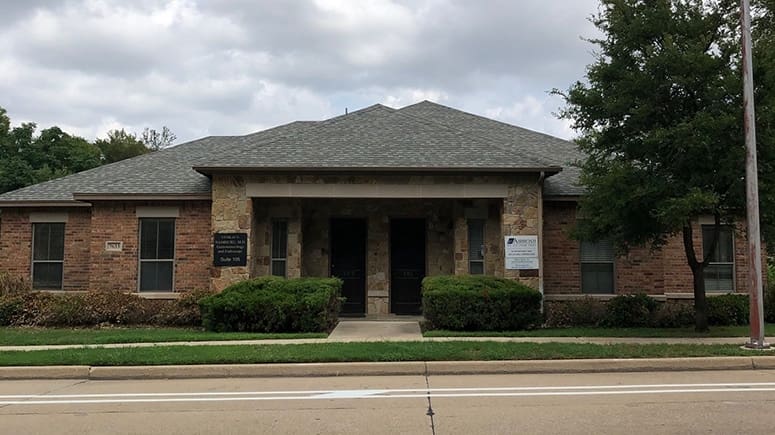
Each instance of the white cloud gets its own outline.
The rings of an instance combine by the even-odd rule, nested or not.
[[[567,122],[557,120],[552,114],[563,102],[545,93],[552,88],[565,88],[583,75],[585,65],[591,61],[590,46],[578,37],[593,35],[594,29],[585,19],[595,10],[596,1],[534,0],[519,1],[407,0],[288,0],[284,1],[150,0],[71,0],[64,2],[32,1],[3,3],[0,31],[0,101],[15,123],[34,120],[42,127],[56,125],[91,138],[105,134],[108,129],[124,127],[131,130],[168,125],[182,141],[208,134],[239,134],[299,119],[320,119],[376,103],[399,107],[426,99],[563,137],[573,136]]]

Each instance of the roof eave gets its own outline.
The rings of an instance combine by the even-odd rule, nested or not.
[[[88,201],[105,200],[121,200],[125,201],[142,200],[211,200],[211,193],[205,193],[131,193],[74,193],[73,196],[76,200]]]
[[[277,167],[255,166],[194,166],[194,170],[208,176],[218,172],[225,172],[229,173],[240,172],[281,173],[290,172],[297,173],[301,172],[306,173],[362,173],[366,172],[393,173],[487,173],[491,174],[496,173],[538,173],[543,172],[548,175],[552,175],[562,171],[562,167],[556,166],[519,168],[509,167],[484,167],[480,168],[474,167]]]
[[[91,203],[73,200],[0,200],[0,208],[11,208],[34,207],[91,207]]]

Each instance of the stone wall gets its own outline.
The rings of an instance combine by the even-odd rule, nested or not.
[[[253,208],[251,199],[246,196],[245,183],[245,178],[241,176],[217,175],[212,177],[211,187],[212,191],[211,226],[212,233],[246,233],[248,241],[248,246],[253,246],[253,240],[251,232],[254,227]],[[212,276],[212,288],[220,290],[233,283],[248,279],[251,274],[251,268],[254,264],[253,253],[256,252],[254,247],[247,251],[247,266],[223,267],[213,267]]]
[[[536,176],[532,183],[528,177],[518,179],[510,186],[508,197],[503,199],[503,203],[501,223],[503,236],[520,235],[539,235],[539,205],[542,200],[542,192]],[[504,277],[518,280],[537,289],[539,288],[539,270],[504,270]],[[540,239],[539,244],[544,243]]]

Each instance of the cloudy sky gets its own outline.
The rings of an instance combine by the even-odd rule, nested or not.
[[[54,125],[87,138],[103,137],[108,130],[124,127],[131,132],[168,125],[181,142],[207,135],[243,134],[295,120],[318,120],[377,103],[399,107],[426,99],[565,138],[575,135],[566,123],[553,115],[563,102],[547,92],[553,88],[564,88],[583,77],[585,66],[592,61],[592,46],[580,38],[594,36],[596,30],[586,19],[597,10],[597,0],[241,0],[233,1],[217,0],[65,0],[0,0],[0,105],[8,111],[13,124],[31,120],[44,128]]]

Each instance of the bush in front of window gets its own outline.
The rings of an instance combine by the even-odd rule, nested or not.
[[[202,323],[206,330],[222,332],[238,331],[251,332],[328,332],[336,325],[342,300],[340,297],[342,281],[336,278],[305,278],[287,279],[271,276],[266,276],[241,282],[228,287],[220,293],[200,300],[199,304],[202,314]]]
[[[595,327],[599,326],[606,313],[606,304],[604,301],[587,296],[580,299],[565,301],[548,301],[544,303],[545,327],[550,328],[585,327]]]
[[[750,308],[747,294],[725,294],[707,298],[708,312],[708,323],[711,325],[745,325],[749,323],[749,316]]]
[[[610,327],[645,327],[650,325],[654,314],[657,310],[659,302],[645,294],[640,294],[622,295],[612,298],[607,304],[605,316],[601,322],[601,326]]]
[[[178,299],[166,300],[145,299],[134,294],[115,291],[96,291],[55,294],[43,292],[29,292],[22,294],[0,296],[0,325],[29,326],[92,327],[106,325],[120,326],[139,325],[166,326],[199,326],[201,322],[198,300],[213,293],[207,290],[185,292]]]
[[[526,329],[540,326],[542,319],[540,308],[542,295],[536,290],[513,280],[483,275],[472,275],[468,276],[440,276],[426,277],[422,283],[422,305],[427,327],[431,329],[503,331]]]

